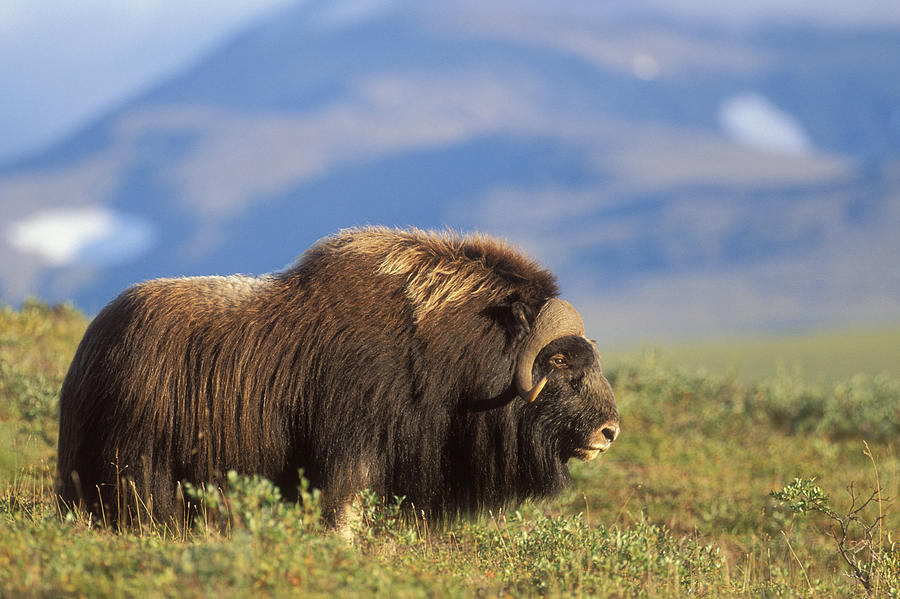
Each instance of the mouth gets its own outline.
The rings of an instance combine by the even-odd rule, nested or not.
[[[594,445],[574,449],[574,457],[586,462],[593,460],[600,454],[605,452],[610,447],[610,443]]]
[[[612,420],[595,430],[588,438],[583,441],[584,445],[573,450],[573,456],[585,462],[593,460],[599,455],[607,451],[617,437],[619,432],[619,425],[617,420]]]

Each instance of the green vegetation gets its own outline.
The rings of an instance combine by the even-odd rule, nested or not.
[[[868,329],[757,336],[735,339],[716,339],[662,342],[652,346],[654,351],[686,368],[701,369],[721,375],[732,375],[746,382],[759,381],[787,373],[794,379],[802,379],[808,383],[829,387],[860,373],[869,374],[886,374],[896,379],[900,378],[900,361],[897,356],[900,345],[900,325],[878,329]],[[649,348],[622,347],[615,351],[605,347],[604,356],[608,369],[640,359]]]
[[[0,597],[115,596],[327,596],[470,597],[474,596],[733,597],[900,597],[900,505],[890,500],[900,496],[900,388],[897,377],[865,370],[829,385],[786,373],[753,382],[676,367],[650,352],[607,368],[619,401],[624,431],[610,453],[595,463],[572,462],[574,484],[558,499],[441,528],[402,510],[403,499],[362,494],[352,543],[319,528],[317,492],[306,487],[302,504],[287,504],[268,480],[232,475],[227,489],[193,488],[188,495],[204,502],[203,516],[192,531],[169,531],[145,522],[143,529],[120,534],[94,526],[82,515],[56,518],[51,497],[58,387],[87,322],[76,310],[30,303],[20,311],[0,308]]]
[[[786,503],[791,511],[801,514],[809,512],[822,514],[832,521],[831,535],[841,556],[849,567],[851,576],[859,581],[868,594],[878,595],[896,594],[900,589],[900,546],[888,534],[888,542],[884,543],[883,526],[882,498],[876,469],[876,487],[872,494],[860,498],[851,486],[849,504],[842,514],[830,506],[828,495],[815,485],[814,479],[796,479],[789,485],[780,490],[771,492],[773,497]],[[864,509],[874,502],[879,505],[878,518],[867,519]],[[867,446],[866,455],[872,458]]]

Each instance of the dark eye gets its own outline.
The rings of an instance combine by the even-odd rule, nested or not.
[[[562,354],[556,354],[551,357],[549,361],[551,366],[556,369],[565,369],[569,367],[566,357]]]

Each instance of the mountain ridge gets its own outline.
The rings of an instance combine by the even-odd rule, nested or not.
[[[769,329],[792,323],[808,326],[900,320],[900,282],[889,265],[900,249],[891,232],[900,222],[900,82],[877,57],[900,52],[900,32],[889,30],[762,27],[749,31],[681,24],[676,19],[612,11],[589,19],[575,13],[443,10],[394,4],[340,24],[315,15],[316,6],[299,6],[252,25],[223,45],[31,159],[0,167],[0,207],[13,223],[0,233],[0,298],[14,304],[30,293],[52,301],[68,299],[93,312],[131,282],[157,276],[270,271],[284,266],[316,240],[345,227],[367,223],[482,230],[509,238],[549,265],[601,333],[620,338]],[[102,212],[122,230],[96,233],[67,265],[48,265],[39,241],[53,209]],[[766,137],[741,139],[722,120],[729,101],[739,125]],[[111,242],[136,241],[142,227],[152,244],[135,255]],[[784,128],[793,126],[810,144],[785,146]]]

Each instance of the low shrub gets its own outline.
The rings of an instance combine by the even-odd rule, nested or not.
[[[746,428],[748,423],[762,424],[789,433],[815,434],[834,439],[863,439],[874,442],[887,442],[900,437],[900,382],[885,375],[856,375],[847,381],[836,384],[830,392],[807,384],[801,378],[782,372],[773,379],[752,385],[743,385],[731,378],[673,367],[663,363],[654,353],[648,353],[641,362],[620,367],[607,375],[615,387],[621,413],[638,425],[652,425],[677,428],[685,433],[728,434],[732,428]]]

